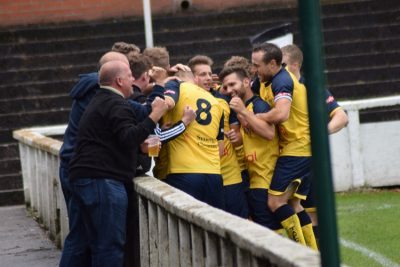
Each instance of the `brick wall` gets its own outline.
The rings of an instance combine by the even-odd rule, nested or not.
[[[41,23],[71,21],[92,20],[102,18],[110,18],[132,16],[141,16],[143,11],[142,5],[142,0],[0,0],[0,26]],[[189,3],[189,10],[223,9],[242,5],[253,5],[259,3],[265,4],[266,0],[233,0],[227,1],[203,0],[154,0],[151,2],[153,14],[172,13],[181,11],[181,5],[182,1]],[[295,0],[286,0],[282,1],[276,0],[267,0],[272,3],[295,2]]]

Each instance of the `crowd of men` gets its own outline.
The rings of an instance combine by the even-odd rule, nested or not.
[[[157,134],[162,144],[159,156],[155,158],[155,166],[152,171],[155,177],[210,205],[267,227],[313,249],[318,249],[317,222],[311,188],[312,179],[319,179],[310,175],[311,153],[306,88],[300,71],[303,58],[301,50],[296,45],[289,45],[282,48],[270,43],[255,45],[250,60],[235,55],[227,60],[218,76],[212,72],[213,60],[206,55],[195,55],[186,65],[180,64],[170,67],[168,51],[164,47],[147,48],[143,52],[135,45],[118,42],[99,61],[99,71],[83,75],[71,91],[73,103],[63,145],[60,152],[60,178],[68,212],[70,231],[65,241],[60,266],[129,266],[137,264],[138,256],[123,252],[130,246],[139,246],[137,238],[138,233],[132,232],[139,220],[134,208],[136,199],[132,184],[133,177],[150,171],[151,158],[147,156],[147,137],[151,134]],[[326,100],[330,119],[327,127],[330,133],[337,132],[347,124],[347,117],[328,90]]]

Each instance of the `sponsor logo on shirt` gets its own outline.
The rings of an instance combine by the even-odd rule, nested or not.
[[[257,161],[257,157],[256,152],[255,150],[253,153],[245,155],[245,158],[247,162],[252,162]]]

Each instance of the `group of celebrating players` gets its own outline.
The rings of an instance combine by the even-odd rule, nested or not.
[[[212,61],[208,56],[198,55],[188,61],[189,71],[181,67],[164,85],[164,97],[169,109],[159,123],[161,136],[165,136],[159,157],[155,158],[154,176],[202,201],[236,215],[253,221],[287,236],[295,241],[317,250],[317,223],[311,189],[312,178],[310,176],[311,152],[306,88],[300,71],[303,58],[301,50],[295,45],[288,45],[282,48],[270,43],[265,43],[254,46],[251,57],[251,64],[246,58],[234,56],[225,62],[217,80],[212,71]],[[347,124],[347,117],[328,90],[326,99],[330,120],[328,127],[330,133],[338,131]],[[184,129],[176,131],[176,127],[183,124]]]
[[[244,57],[233,56],[225,62],[218,76],[212,73],[213,60],[206,55],[195,55],[186,65],[180,64],[170,67],[168,51],[162,47],[146,48],[143,52],[135,45],[118,42],[99,61],[100,71],[83,75],[71,91],[73,103],[68,124],[60,154],[60,180],[67,207],[70,231],[66,239],[60,266],[86,266],[95,259],[107,266],[106,257],[110,262],[127,263],[138,260],[138,256],[122,251],[130,251],[131,244],[138,246],[137,233],[130,233],[135,227],[134,195],[131,176],[144,174],[150,169],[151,159],[147,156],[148,142],[145,138],[153,131],[161,140],[161,148],[152,171],[155,177],[210,205],[269,228],[313,249],[318,250],[318,231],[311,185],[313,179],[323,179],[310,176],[311,155],[310,136],[307,103],[307,90],[300,72],[303,56],[301,50],[295,45],[288,45],[282,48],[270,43],[258,44],[253,48],[250,61]],[[328,128],[329,133],[335,133],[347,125],[347,115],[326,89],[326,101],[329,119]],[[107,198],[100,197],[97,191],[100,186],[109,190]],[[111,216],[115,210],[112,205],[121,205],[120,217]],[[102,244],[114,244],[112,252]],[[91,201],[98,198],[95,206]]]

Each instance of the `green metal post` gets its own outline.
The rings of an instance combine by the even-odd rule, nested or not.
[[[304,67],[306,82],[310,123],[310,127],[312,148],[312,169],[313,185],[315,190],[317,202],[317,212],[319,224],[321,263],[323,267],[335,267],[340,266],[340,261],[336,221],[335,204],[335,200],[333,190],[327,123],[327,110],[325,100],[325,88],[323,41],[320,17],[320,8],[319,1],[315,0],[299,0],[299,14],[304,55]]]

